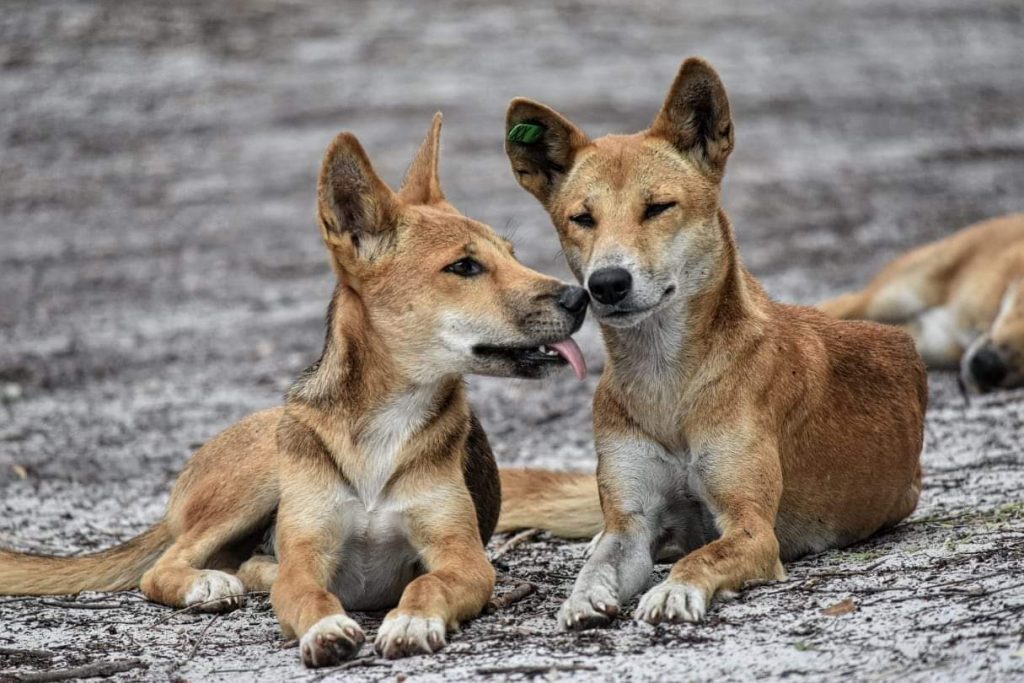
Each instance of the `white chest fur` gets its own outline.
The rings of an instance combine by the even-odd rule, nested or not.
[[[376,500],[373,508],[369,510],[353,489],[349,489],[349,495],[344,497],[339,519],[342,530],[342,542],[338,557],[338,567],[331,587],[348,609],[385,609],[396,605],[403,590],[418,572],[418,553],[409,541],[403,507],[386,495]]]
[[[680,380],[686,336],[684,317],[685,311],[681,305],[675,305],[657,313],[634,328],[617,332],[614,375],[626,409],[634,420],[649,434],[670,443],[676,442],[684,411],[681,393],[682,389]]]
[[[409,540],[405,514],[410,501],[395,499],[385,488],[402,462],[409,440],[425,425],[432,415],[437,386],[419,386],[395,397],[373,414],[362,436],[355,445],[358,451],[352,470],[346,472],[351,485],[343,485],[338,497],[338,522],[340,526],[342,542],[338,558],[338,568],[331,587],[348,609],[383,609],[396,605],[403,590],[419,571],[419,555]]]
[[[431,416],[438,387],[434,385],[420,385],[395,397],[373,414],[365,431],[356,446],[360,453],[359,460],[362,466],[360,471],[352,472],[350,478],[361,500],[368,509],[372,508],[400,462],[403,449],[414,434],[423,427]]]

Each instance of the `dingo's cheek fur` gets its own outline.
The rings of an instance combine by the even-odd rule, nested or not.
[[[566,629],[605,624],[647,586],[655,558],[682,553],[666,581],[646,592],[633,614],[650,623],[703,620],[713,597],[783,575],[782,560],[855,542],[902,520],[915,508],[921,488],[920,456],[927,394],[926,373],[910,337],[897,329],[872,323],[834,321],[817,310],[774,303],[742,264],[729,220],[720,205],[720,187],[735,139],[728,98],[716,71],[702,59],[686,59],[650,129],[634,135],[612,135],[594,140],[551,108],[529,100],[514,99],[507,113],[507,131],[526,123],[543,131],[530,142],[511,136],[505,146],[515,177],[548,209],[574,275],[589,289],[609,356],[593,403],[602,524],[591,554],[558,618]],[[504,473],[509,490],[531,490],[529,507],[519,498],[506,502],[502,523],[563,529],[571,518],[570,536],[596,531],[597,502],[589,478]]]

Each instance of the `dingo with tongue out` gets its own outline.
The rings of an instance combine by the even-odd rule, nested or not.
[[[501,527],[539,527],[574,536],[602,531],[558,619],[564,628],[577,629],[607,623],[647,587],[655,558],[683,554],[665,581],[643,594],[634,617],[650,623],[702,620],[713,597],[739,590],[744,584],[783,576],[782,560],[853,543],[902,520],[915,508],[921,488],[920,457],[927,390],[925,371],[911,339],[901,331],[872,323],[834,321],[815,310],[773,302],[741,262],[729,219],[720,205],[720,187],[735,137],[727,94],[715,70],[702,59],[685,60],[652,127],[640,133],[592,139],[552,108],[523,98],[512,101],[507,114],[506,150],[517,180],[549,211],[571,270],[592,294],[592,314],[601,325],[608,357],[593,404],[598,478],[528,471],[502,473],[506,501]]]
[[[254,414],[212,439],[196,453],[175,485],[165,518],[139,537],[108,551],[79,557],[38,556],[0,550],[0,594],[38,595],[140,588],[152,601],[213,612],[238,607],[249,590],[268,590],[285,636],[299,639],[299,655],[308,667],[331,665],[356,655],[365,641],[363,631],[344,609],[391,609],[376,635],[375,648],[389,658],[440,650],[449,631],[481,611],[492,594],[495,573],[483,549],[497,523],[501,498],[497,468],[485,435],[467,402],[464,373],[536,378],[568,365],[583,379],[587,367],[571,335],[579,329],[588,308],[588,292],[526,268],[515,259],[511,245],[485,225],[461,215],[441,192],[437,166],[441,120],[438,114],[398,193],[391,190],[377,175],[359,142],[349,133],[338,134],[324,156],[318,187],[317,222],[338,280],[327,316],[327,334],[321,357],[291,387],[284,406]]]

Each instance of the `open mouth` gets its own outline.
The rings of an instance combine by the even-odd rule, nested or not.
[[[581,351],[575,341],[571,338],[566,338],[562,340],[530,347],[487,345],[478,345],[473,347],[473,351],[477,356],[494,358],[510,362],[518,367],[526,369],[536,369],[549,364],[560,365],[570,365],[579,379],[585,379],[587,371],[585,361]]]

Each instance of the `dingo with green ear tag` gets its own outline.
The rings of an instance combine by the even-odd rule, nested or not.
[[[559,616],[562,627],[575,629],[607,623],[642,593],[634,617],[650,623],[702,620],[714,597],[740,590],[746,583],[782,577],[784,560],[856,542],[905,518],[915,508],[921,488],[920,457],[927,390],[925,369],[909,335],[876,323],[835,321],[817,310],[774,303],[742,264],[730,222],[721,205],[721,185],[734,143],[734,126],[726,90],[714,69],[702,59],[686,59],[649,130],[593,139],[555,110],[531,100],[515,99],[508,108],[506,132],[526,122],[543,128],[542,136],[528,143],[507,136],[505,146],[515,177],[549,212],[571,270],[592,295],[592,314],[600,324],[609,356],[593,403],[599,497],[585,480],[564,481],[545,473],[521,474],[505,490],[530,494],[509,496],[503,520],[579,535],[600,530],[600,536]],[[648,590],[655,558],[681,554],[666,580]]]

